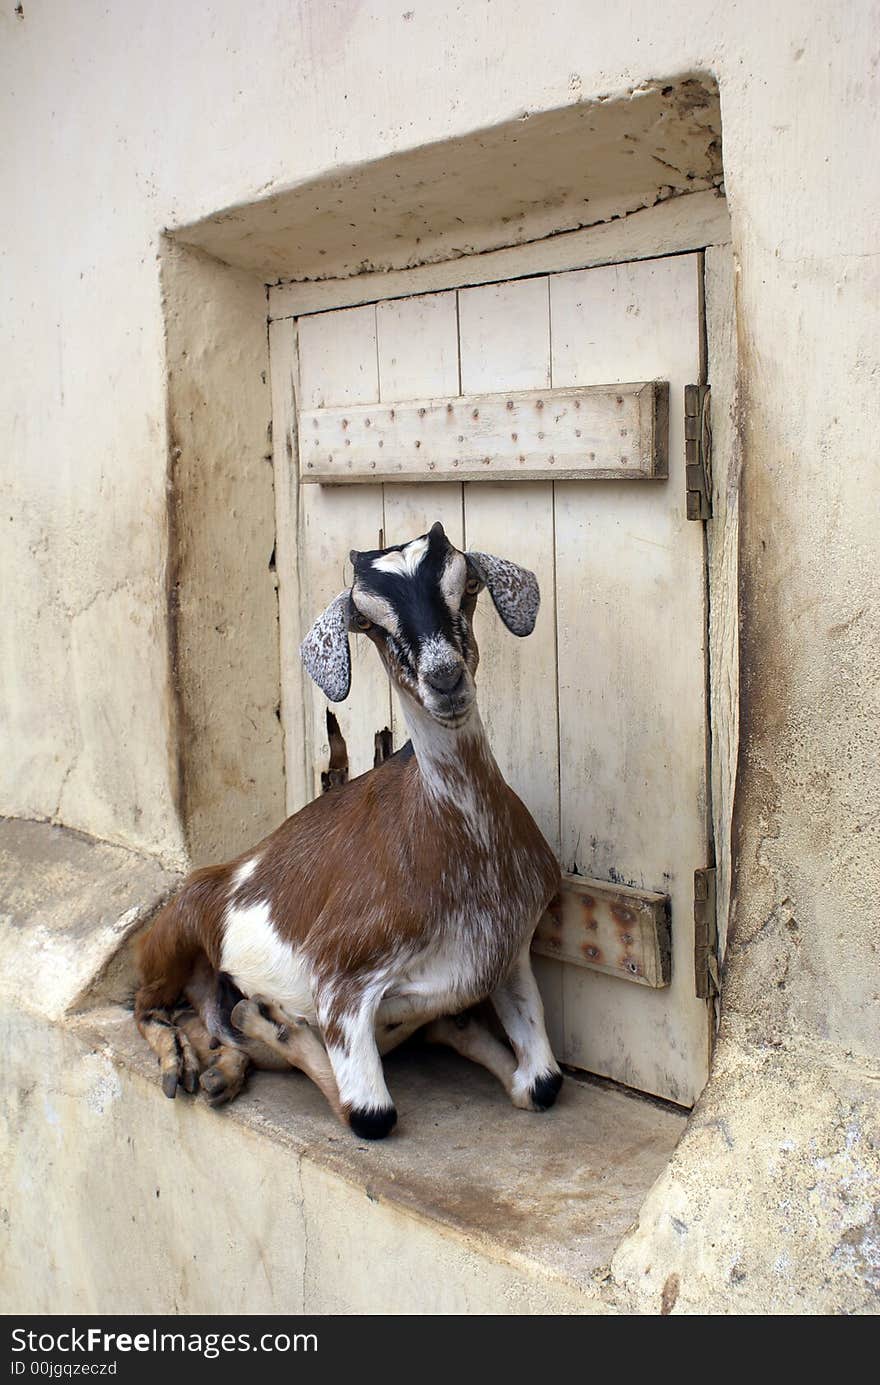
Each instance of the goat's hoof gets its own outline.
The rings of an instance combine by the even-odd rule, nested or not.
[[[563,1074],[558,1071],[550,1071],[543,1074],[532,1084],[529,1094],[532,1105],[532,1109],[539,1112],[546,1111],[554,1105],[563,1082]]]
[[[229,1076],[216,1066],[212,1066],[204,1071],[201,1075],[200,1082],[208,1103],[213,1109],[227,1103],[237,1095],[241,1088],[242,1083],[231,1081]]]
[[[249,999],[242,999],[235,1004],[230,1013],[230,1021],[233,1028],[243,1034],[249,1035],[249,1031],[254,1022],[259,1019],[259,1012],[255,1003]]]
[[[161,1085],[164,1095],[170,1099],[174,1099],[179,1085],[189,1094],[194,1094],[199,1088],[199,1074],[197,1068],[185,1062],[178,1067],[166,1069],[163,1073]]]
[[[176,1030],[174,1036],[174,1048],[161,1059],[161,1084],[164,1095],[173,1100],[180,1085],[190,1095],[199,1088],[199,1065],[194,1051],[185,1034],[180,1030]]]
[[[201,1074],[201,1086],[209,1098],[215,1097],[228,1086],[226,1076],[216,1067],[209,1067]]]
[[[349,1113],[348,1119],[350,1127],[355,1135],[361,1138],[369,1140],[378,1140],[386,1137],[394,1127],[397,1121],[397,1113],[395,1108],[393,1106],[386,1108],[353,1108]]]

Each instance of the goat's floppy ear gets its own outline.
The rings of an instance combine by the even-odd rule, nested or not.
[[[514,635],[521,637],[531,634],[535,626],[540,602],[540,594],[537,578],[532,572],[506,559],[479,552],[468,552],[467,556],[490,592],[493,602],[503,622]]]
[[[300,654],[306,670],[331,702],[341,702],[349,695],[351,680],[351,662],[348,636],[351,604],[350,590],[346,589],[336,597],[314,623],[300,647]]]

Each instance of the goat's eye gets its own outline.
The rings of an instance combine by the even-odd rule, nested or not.
[[[353,623],[356,629],[363,632],[367,631],[371,628],[373,623],[359,612],[355,612],[353,619]]]
[[[480,589],[481,585],[480,580],[476,578],[471,578],[466,582],[465,591],[468,595],[476,595]]]

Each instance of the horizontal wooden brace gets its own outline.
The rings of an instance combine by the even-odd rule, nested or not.
[[[671,973],[671,943],[668,896],[578,876],[564,874],[560,893],[540,922],[532,943],[533,952],[582,967],[599,971],[652,988],[662,988],[669,984]]]
[[[299,412],[299,450],[302,481],[330,484],[456,480],[469,481],[507,481],[525,479],[659,479],[667,476],[668,434],[668,384],[653,382],[461,396],[391,404],[356,405]]]

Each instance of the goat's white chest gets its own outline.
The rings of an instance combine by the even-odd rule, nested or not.
[[[406,1019],[427,1021],[442,1014],[459,1010],[476,998],[476,970],[470,949],[463,950],[453,939],[440,943],[429,946],[403,964],[389,982],[379,1013],[379,1022],[393,1022]]]

